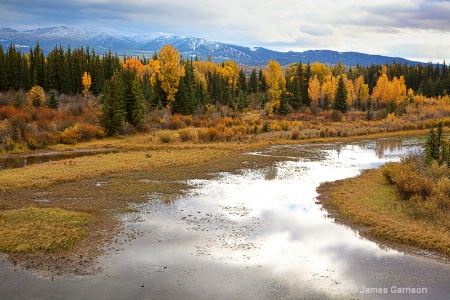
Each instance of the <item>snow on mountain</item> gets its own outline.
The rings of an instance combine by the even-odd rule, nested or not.
[[[339,52],[327,50],[310,50],[302,52],[279,52],[260,47],[247,47],[210,41],[201,38],[180,36],[159,32],[144,34],[132,34],[126,35],[113,32],[99,32],[63,27],[40,28],[23,31],[19,31],[9,28],[0,28],[0,43],[5,50],[12,44],[24,52],[26,48],[35,47],[37,42],[43,50],[47,53],[59,45],[66,47],[70,45],[73,48],[84,47],[88,46],[101,54],[110,51],[114,53],[132,55],[144,55],[148,57],[159,51],[165,44],[171,44],[185,57],[197,57],[201,59],[210,58],[215,61],[233,60],[241,64],[256,66],[266,65],[269,60],[277,60],[281,65],[285,65],[301,61],[305,63],[317,61],[328,64],[335,64],[339,62],[351,66],[358,64],[364,65],[389,63],[395,61],[401,63],[418,64],[402,58],[397,58],[353,52]]]

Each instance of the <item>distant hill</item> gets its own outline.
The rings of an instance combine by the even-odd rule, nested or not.
[[[202,38],[185,37],[162,33],[138,34],[125,35],[112,32],[99,32],[63,27],[53,27],[22,31],[6,28],[0,29],[0,42],[5,50],[12,44],[19,48],[23,52],[27,51],[38,42],[46,54],[57,46],[61,45],[66,49],[69,44],[74,49],[82,46],[94,48],[96,52],[102,54],[110,50],[114,53],[132,55],[144,55],[149,58],[164,45],[170,44],[176,48],[185,58],[197,56],[201,59],[205,60],[209,58],[214,61],[219,62],[227,60],[233,60],[240,64],[252,66],[265,66],[269,60],[277,60],[282,66],[301,61],[305,63],[318,61],[327,64],[336,64],[341,61],[346,66],[380,64],[396,62],[414,65],[420,63],[397,57],[392,57],[354,52],[341,52],[326,50],[312,50],[301,52],[279,52],[260,47],[251,48],[218,42],[209,41]]]

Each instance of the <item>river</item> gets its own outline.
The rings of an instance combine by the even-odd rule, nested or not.
[[[245,168],[245,161],[241,171],[234,173],[219,173],[210,180],[189,180],[191,188],[181,197],[169,201],[152,193],[147,204],[138,206],[140,212],[124,216],[125,232],[114,245],[108,245],[106,254],[98,259],[101,270],[98,274],[82,276],[68,275],[51,279],[17,269],[6,261],[0,262],[0,299],[450,299],[450,264],[439,262],[425,256],[405,254],[379,245],[362,237],[352,229],[334,222],[316,200],[316,188],[322,182],[357,176],[362,170],[377,167],[389,161],[398,161],[403,153],[420,149],[417,140],[378,140],[368,142],[275,146],[249,155],[262,156],[268,155],[280,157],[280,161],[272,166],[261,168]]]

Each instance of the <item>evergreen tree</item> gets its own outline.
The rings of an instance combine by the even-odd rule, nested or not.
[[[266,93],[268,89],[268,86],[266,78],[262,70],[260,70],[258,76],[258,91],[264,93]]]
[[[347,102],[346,104],[347,96],[347,89],[346,89],[343,77],[341,76],[339,79],[335,97],[334,109],[341,111],[343,113],[347,112]]]
[[[287,98],[285,93],[284,92],[280,100],[280,106],[278,110],[278,113],[282,115],[286,115],[290,112],[291,108],[289,105]]]
[[[19,94],[20,93],[16,93],[15,100],[13,106],[16,108],[21,108],[23,107],[23,103],[21,98]]]
[[[367,108],[366,115],[366,119],[370,121],[371,120],[373,119],[373,113],[372,104],[372,100],[369,96],[369,98],[367,102]]]
[[[145,118],[145,100],[143,92],[141,83],[138,77],[136,77],[133,82],[132,90],[134,101],[134,103],[131,112],[131,124],[141,131],[143,129]]]
[[[247,81],[246,76],[242,69],[239,72],[238,82],[237,86],[237,90],[236,92],[238,96],[242,91],[242,94],[246,95],[247,93],[247,89],[248,89],[247,85]]]
[[[303,73],[299,74],[301,83],[300,82],[301,89],[302,101],[305,106],[309,107],[311,103],[311,99],[308,92],[309,82],[309,81],[312,76],[311,66],[308,62],[305,72],[303,72],[303,67],[299,67],[301,66],[301,62],[300,62],[298,70],[298,72],[302,72]]]
[[[106,135],[111,136],[117,134],[121,128],[125,121],[126,112],[123,107],[121,99],[120,86],[120,81],[117,75],[105,83],[101,100],[102,104],[102,113],[100,116],[100,122],[105,129]]]
[[[256,70],[257,69],[253,69],[249,79],[248,92],[251,93],[257,93],[258,91],[258,76]]]
[[[47,103],[47,107],[54,109],[58,109],[59,105],[59,100],[56,98],[55,91],[51,91],[50,93],[50,97]]]
[[[172,109],[173,112],[178,113],[185,115],[192,114],[199,103],[198,95],[197,95],[196,91],[194,71],[194,67],[192,61],[186,61],[184,64],[185,74],[180,79],[178,89]]]

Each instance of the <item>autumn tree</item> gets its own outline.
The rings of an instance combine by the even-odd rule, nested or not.
[[[84,96],[87,96],[88,93],[92,83],[91,77],[89,73],[88,72],[84,72],[82,77],[83,93]]]
[[[167,108],[171,108],[172,105],[175,100],[175,97],[178,90],[179,81],[181,76],[184,76],[185,72],[184,67],[180,62],[180,59],[178,51],[170,45],[165,45],[167,46],[162,47],[158,54],[159,69],[157,69],[156,74],[161,85],[162,90],[166,93],[167,97]]]
[[[140,59],[136,58],[127,58],[124,63],[123,66],[124,69],[129,69],[134,70],[136,71],[137,75],[141,76],[145,69]]]
[[[330,80],[329,79],[332,74],[331,73],[330,67],[329,69],[325,64],[317,62],[314,62],[311,66],[311,72],[313,76],[316,75],[318,80],[322,85],[326,80]]]
[[[368,84],[361,84],[359,89],[358,98],[358,103],[357,107],[364,110],[365,108],[366,110],[368,106],[369,94],[369,89]]]
[[[281,102],[281,98],[285,90],[286,82],[282,72],[282,68],[277,61],[272,60],[268,62],[268,66],[264,72],[269,88],[268,90],[270,98],[270,109],[269,107],[270,112],[275,112],[280,106]]]
[[[43,88],[39,86],[35,85],[37,86],[33,86],[29,92],[27,94],[27,99],[28,103],[32,104],[34,107],[38,107],[45,103],[45,93]]]
[[[316,113],[319,106],[319,101],[321,97],[321,86],[316,74],[314,76],[310,78],[308,88],[308,93],[309,97],[311,100],[310,106],[312,113]]]

